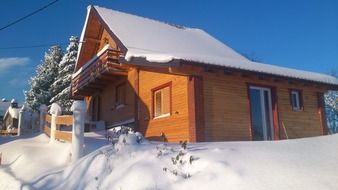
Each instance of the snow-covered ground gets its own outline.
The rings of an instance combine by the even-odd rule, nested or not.
[[[60,171],[70,163],[70,154],[71,144],[63,142],[58,142],[51,144],[49,142],[49,137],[44,134],[36,135],[28,135],[21,137],[0,137],[0,152],[2,155],[2,159],[0,167],[0,190],[15,189],[19,189],[26,186],[25,184],[29,183],[40,177],[51,174],[51,172]],[[87,133],[85,139],[85,153],[87,154],[108,143],[105,139],[103,133]]]
[[[111,145],[103,146],[104,140],[98,143],[97,137],[89,137],[93,146],[88,146],[87,140],[87,155],[79,161],[68,164],[69,158],[69,146],[65,143],[48,144],[48,139],[43,135],[35,137],[16,140],[0,145],[0,151],[4,152],[4,164],[0,170],[0,189],[19,189],[20,185],[24,189],[90,189],[155,190],[159,189],[166,190],[208,189],[265,190],[300,190],[304,189],[311,190],[338,190],[338,135],[334,135],[302,139],[267,142],[228,142],[188,144],[185,150],[178,144],[147,143],[135,145],[127,145],[121,143],[114,147]],[[173,164],[178,156],[178,164]],[[91,152],[98,146],[103,147]],[[179,164],[180,159],[185,164]]]

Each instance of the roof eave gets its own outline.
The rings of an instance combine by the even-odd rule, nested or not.
[[[238,72],[255,75],[265,76],[270,77],[274,77],[286,80],[291,80],[300,82],[305,83],[310,83],[318,85],[322,85],[327,86],[329,90],[338,90],[338,84],[327,83],[323,82],[305,79],[298,78],[294,77],[288,77],[286,76],[269,73],[254,71],[242,69],[235,68],[224,66],[215,65],[207,64],[199,62],[195,62],[183,60],[180,62],[183,64],[187,64],[193,66],[201,66],[206,67],[204,66],[213,67],[227,69],[227,71],[234,72]]]

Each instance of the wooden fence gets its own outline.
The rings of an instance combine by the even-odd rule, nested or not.
[[[72,141],[72,134],[73,116],[71,115],[63,115],[61,116],[56,116],[56,125],[55,138],[59,140],[62,140],[70,142]],[[51,124],[52,116],[48,114],[46,114],[45,121],[44,132],[49,136],[50,136],[51,130]]]
[[[14,129],[9,131],[5,130],[0,130],[0,135],[15,135],[19,132],[18,131],[17,129]]]

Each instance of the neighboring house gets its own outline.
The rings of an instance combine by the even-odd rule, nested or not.
[[[4,130],[5,128],[4,123],[3,125],[3,120],[4,116],[10,105],[10,102],[4,99],[3,98],[0,102],[0,130]]]
[[[4,113],[3,122],[3,129],[6,130],[10,130],[17,129],[18,127],[18,123],[20,108],[19,108],[17,103],[15,99],[13,99],[10,103],[10,105],[7,110],[5,114]]]
[[[15,99],[13,99],[10,104],[10,105],[7,110],[4,116],[3,121],[3,128],[6,130],[10,130],[17,129],[18,127],[19,122],[19,118],[20,108],[19,109],[18,104]]]
[[[326,127],[323,97],[323,93],[330,89],[338,89],[338,79],[327,75],[292,69],[250,61],[208,34],[202,30],[177,26],[96,6],[90,6],[82,33],[80,47],[76,67],[71,86],[71,92],[74,99],[84,99],[88,104],[87,116],[89,120],[95,121],[104,120],[108,128],[121,125],[128,125],[143,133],[147,137],[151,139],[159,139],[163,137],[170,141],[187,140],[191,142],[200,141],[255,140],[276,140],[280,139],[306,137],[326,134]]]

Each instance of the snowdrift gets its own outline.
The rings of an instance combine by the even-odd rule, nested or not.
[[[140,190],[160,189],[169,190],[204,189],[269,190],[298,190],[302,189],[313,190],[338,190],[338,135],[320,137],[268,142],[228,142],[188,144],[187,149],[183,149],[177,144],[164,145],[160,143],[149,143],[129,145],[125,141],[117,146],[107,145],[89,154],[77,162],[71,164],[62,170],[45,174],[23,185],[23,189],[107,189]],[[185,151],[182,157],[184,164],[173,165],[181,150]],[[187,158],[193,158],[191,164]],[[56,161],[52,156],[50,159]],[[190,174],[184,176],[180,174]]]

